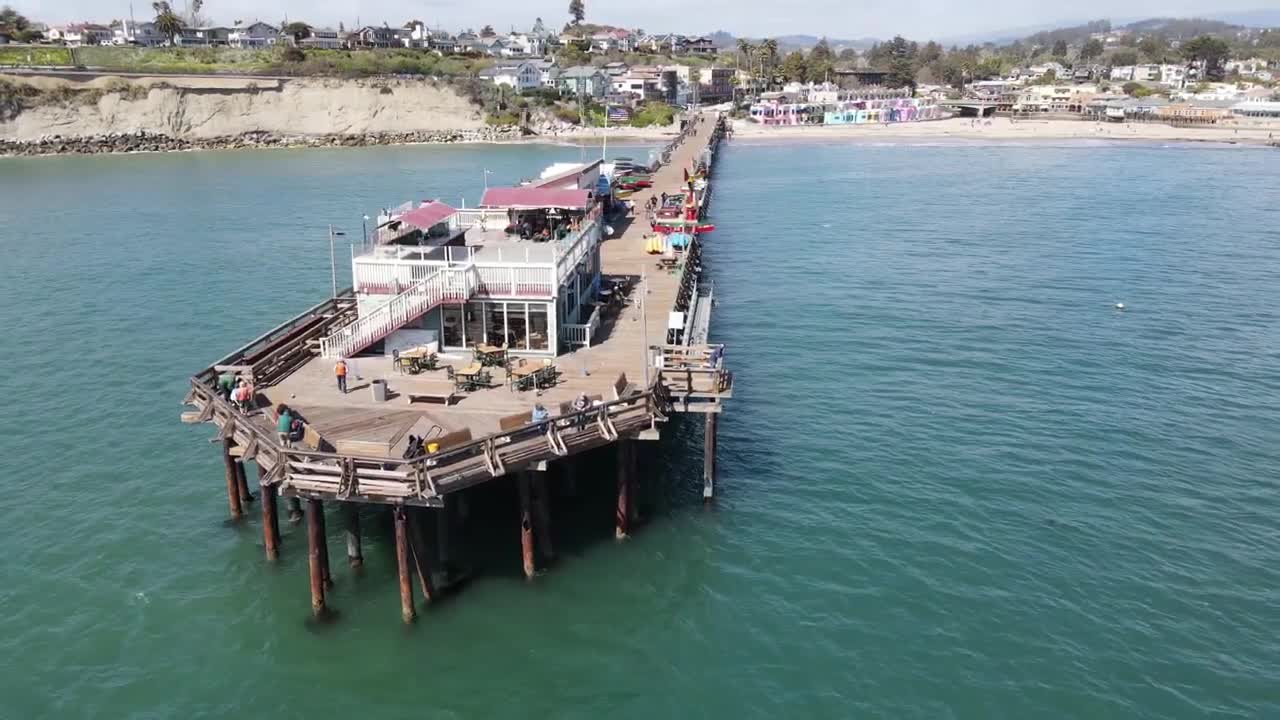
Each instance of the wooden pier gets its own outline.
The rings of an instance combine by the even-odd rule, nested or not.
[[[306,520],[312,611],[323,617],[333,573],[327,545],[326,514],[344,524],[349,565],[359,567],[363,561],[357,504],[386,505],[392,515],[402,616],[407,623],[417,617],[414,584],[427,602],[454,580],[448,571],[454,499],[469,487],[512,476],[519,496],[520,553],[524,572],[529,578],[554,556],[550,530],[547,471],[560,467],[562,475],[574,476],[575,456],[595,448],[617,445],[615,536],[622,538],[634,531],[637,455],[664,431],[673,412],[705,414],[704,498],[714,496],[717,415],[732,393],[733,377],[724,365],[724,346],[702,343],[712,299],[701,283],[701,239],[695,234],[675,267],[659,267],[644,245],[650,230],[642,211],[651,196],[688,187],[686,171],[703,162],[709,175],[726,122],[706,113],[688,120],[681,135],[666,148],[651,188],[634,193],[635,216],[609,219],[616,231],[600,248],[602,274],[636,281],[633,300],[606,321],[590,345],[556,357],[560,382],[536,394],[502,386],[464,394],[456,404],[429,405],[410,402],[423,397],[448,398],[438,376],[400,375],[388,357],[355,357],[346,394],[334,388],[333,361],[320,357],[320,340],[357,317],[357,299],[349,290],[323,302],[239,348],[193,377],[183,422],[214,424],[223,457],[230,516],[238,521],[260,500],[266,559],[273,562],[281,556],[279,505],[283,498],[291,523]],[[217,390],[218,377],[226,372],[251,379],[256,394],[247,413],[236,408]],[[276,430],[274,409],[285,403],[305,422],[303,440],[284,443]],[[667,322],[673,311],[704,324],[699,332],[675,336]],[[409,437],[431,435],[435,453],[406,454]],[[385,380],[392,399],[380,400],[365,385]],[[256,463],[259,495],[251,493],[244,464]],[[572,411],[570,403],[584,393],[594,401],[586,410]],[[530,421],[535,402],[550,411],[548,420]],[[699,218],[709,198],[711,182],[696,197]],[[442,358],[460,366],[470,360]]]

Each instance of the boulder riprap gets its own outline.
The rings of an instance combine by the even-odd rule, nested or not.
[[[285,147],[351,147],[404,144],[436,144],[474,142],[500,142],[520,139],[530,133],[520,126],[493,126],[475,129],[380,133],[314,135],[283,135],[261,131],[254,131],[232,136],[209,138],[183,138],[143,131],[85,136],[48,135],[31,141],[0,140],[0,155],[25,156],[60,154],[92,154]]]

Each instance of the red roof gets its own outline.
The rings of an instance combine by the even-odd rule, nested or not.
[[[539,208],[555,208],[578,209],[586,208],[590,200],[590,191],[579,189],[553,189],[528,186],[505,188],[491,188],[486,190],[481,201],[481,206],[522,209]]]
[[[403,214],[395,219],[421,229],[427,229],[457,213],[457,210],[442,202],[434,201],[425,203],[419,207]]]

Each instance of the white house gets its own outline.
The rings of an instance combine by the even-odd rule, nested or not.
[[[131,45],[146,46],[159,46],[169,39],[163,34],[156,30],[154,23],[150,22],[137,22],[129,20],[122,20],[113,30],[112,44],[119,46]]]
[[[533,34],[512,32],[505,39],[505,45],[516,55],[531,57],[538,57],[544,55],[545,45],[543,38]]]
[[[64,44],[71,47],[107,45],[111,44],[114,34],[111,29],[105,26],[91,23],[75,23],[64,26],[56,26],[49,29],[48,37],[52,42]]]
[[[339,49],[343,47],[343,42],[338,31],[331,28],[311,28],[310,35],[302,40],[300,44],[302,48]]]
[[[540,86],[546,88],[555,88],[560,74],[560,68],[553,60],[545,59],[535,59],[527,62],[539,70],[540,76]]]
[[[1134,66],[1116,66],[1111,68],[1109,76],[1110,80],[1126,82],[1133,80]]]
[[[603,97],[610,88],[610,78],[597,68],[589,66],[574,66],[563,71],[560,75],[557,82],[561,91],[575,96],[588,96],[596,98]]]
[[[270,24],[256,21],[248,25],[238,25],[228,34],[228,44],[235,48],[258,48],[271,46],[275,44],[279,37],[279,29]]]
[[[521,92],[526,90],[535,89],[541,86],[542,74],[541,70],[531,63],[522,62],[508,65],[498,65],[484,70],[479,73],[479,77],[490,81],[496,85],[505,85]]]

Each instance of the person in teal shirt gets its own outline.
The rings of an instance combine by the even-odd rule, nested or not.
[[[291,443],[290,439],[293,417],[287,406],[281,405],[279,412],[279,418],[277,424],[277,430],[280,442],[283,447],[290,447]]]
[[[230,400],[231,394],[236,385],[236,378],[234,374],[229,372],[225,372],[218,376],[217,385],[218,391],[225,399]]]

